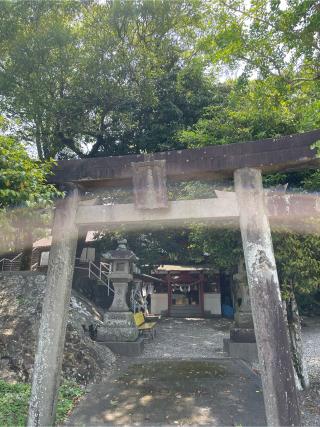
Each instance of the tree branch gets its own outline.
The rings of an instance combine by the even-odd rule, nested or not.
[[[57,136],[63,144],[69,148],[77,155],[81,158],[84,158],[85,156],[81,150],[76,146],[75,141],[71,138],[66,137],[63,133],[64,132],[59,131],[58,133],[57,131]]]

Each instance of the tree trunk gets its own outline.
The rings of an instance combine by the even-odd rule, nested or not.
[[[299,389],[307,389],[309,386],[309,379],[306,365],[303,354],[303,344],[301,330],[301,325],[299,313],[297,304],[292,284],[289,284],[288,297],[285,301],[285,306],[286,316],[288,324],[288,329],[290,341],[291,351],[296,377],[297,384]]]
[[[40,160],[44,160],[43,151],[42,149],[41,138],[40,124],[37,121],[36,123],[36,133],[35,137],[37,150],[38,156]]]

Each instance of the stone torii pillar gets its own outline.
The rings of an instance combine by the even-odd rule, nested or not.
[[[300,426],[300,414],[294,378],[294,374],[285,319],[283,314],[279,284],[273,248],[269,223],[265,210],[261,171],[257,169],[245,168],[236,170],[234,174],[236,192],[240,215],[240,224],[252,309],[261,373],[267,420],[269,426]]]
[[[56,209],[52,234],[53,238],[49,257],[46,288],[38,337],[38,345],[34,364],[32,388],[28,420],[28,427],[43,426],[52,426],[55,420],[57,396],[59,387],[67,321],[75,259],[78,231],[75,225],[75,217],[79,199],[79,192],[78,188],[73,188],[65,199],[60,203]]]

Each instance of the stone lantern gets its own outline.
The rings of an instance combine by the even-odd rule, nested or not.
[[[108,311],[104,315],[104,320],[103,325],[98,328],[97,335],[97,341],[104,342],[114,351],[119,353],[119,347],[121,343],[133,342],[137,340],[139,333],[134,320],[133,314],[128,307],[127,302],[128,285],[133,279],[133,274],[136,270],[135,263],[138,259],[132,251],[127,249],[127,241],[125,239],[118,241],[118,246],[116,250],[112,250],[102,254],[103,260],[111,264],[111,271],[108,276],[112,282],[114,290],[114,296],[112,304]],[[111,344],[118,343],[117,346]]]
[[[111,281],[112,281],[114,289],[114,297],[113,302],[109,310],[111,312],[125,312],[130,311],[126,301],[126,298],[128,290],[128,285],[133,279],[133,273],[135,269],[135,262],[139,260],[132,251],[127,249],[127,240],[123,239],[123,240],[118,241],[118,249],[109,251],[101,256],[111,265],[111,272],[108,276]]]
[[[243,359],[250,363],[254,363],[258,362],[258,356],[253,321],[251,309],[251,305],[246,271],[243,259],[240,259],[238,266],[238,272],[232,276],[235,286],[235,290],[236,310],[234,318],[236,320],[230,330],[230,339],[224,338],[224,351],[228,353],[230,357],[235,357]]]

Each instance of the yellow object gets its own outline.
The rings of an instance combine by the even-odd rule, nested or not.
[[[138,312],[134,314],[134,319],[137,327],[141,326],[144,322],[145,324],[145,319],[143,314],[142,312]]]
[[[153,339],[155,335],[155,330],[156,322],[145,322],[145,320],[144,316],[142,312],[138,312],[134,314],[134,318],[137,328],[138,326],[139,331],[144,332],[142,331],[151,332],[152,334]]]

